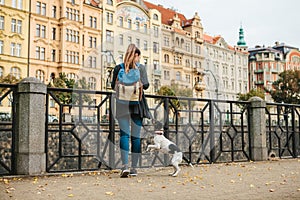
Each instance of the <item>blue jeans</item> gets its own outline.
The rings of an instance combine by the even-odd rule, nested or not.
[[[133,168],[137,166],[138,161],[141,151],[140,133],[142,125],[142,119],[139,115],[133,114],[130,115],[126,115],[118,118],[119,125],[120,129],[120,144],[121,156],[122,164],[124,165],[128,165],[129,147],[129,137],[131,140],[131,146],[132,160],[131,158],[132,163],[131,167],[133,167]]]

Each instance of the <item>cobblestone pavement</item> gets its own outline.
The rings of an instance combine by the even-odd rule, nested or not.
[[[111,199],[133,199],[137,200],[156,199],[207,199],[211,200],[226,199],[235,199],[239,200],[258,199],[287,200],[291,199],[300,200],[300,159],[289,159],[287,160],[278,160],[259,162],[251,162],[220,164],[203,164],[192,167],[188,166],[182,166],[182,170],[178,177],[172,177],[168,176],[172,169],[171,167],[160,168],[140,169],[137,177],[127,178],[119,178],[119,171],[114,170],[110,171],[102,171],[79,173],[72,173],[37,176],[0,177],[0,200],[34,200],[44,199],[55,200],[74,199],[78,200]]]

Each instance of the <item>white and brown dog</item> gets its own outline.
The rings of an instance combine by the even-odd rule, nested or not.
[[[148,145],[146,152],[147,151],[156,150],[161,152],[165,154],[171,154],[172,156],[171,163],[173,166],[175,171],[168,175],[175,177],[177,176],[181,169],[180,169],[179,165],[182,161],[182,157],[183,155],[181,151],[176,144],[171,141],[168,139],[163,135],[162,124],[160,123],[156,123],[155,128],[154,144],[152,145]]]

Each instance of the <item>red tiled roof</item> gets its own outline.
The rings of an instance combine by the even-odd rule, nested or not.
[[[170,25],[172,22],[173,18],[177,13],[179,20],[180,18],[181,26],[183,21],[185,23],[187,20],[185,16],[184,15],[173,10],[168,8],[164,8],[164,7],[160,5],[156,5],[146,1],[144,1],[144,5],[145,4],[147,8],[151,9],[155,9],[159,11],[161,13],[162,17],[162,23],[165,24]]]

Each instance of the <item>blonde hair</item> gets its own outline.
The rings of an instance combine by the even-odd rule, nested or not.
[[[125,69],[125,73],[128,73],[130,68],[134,68],[133,69],[136,67],[135,60],[135,54],[138,53],[136,54],[140,55],[140,51],[134,44],[130,44],[127,49],[124,60]]]

